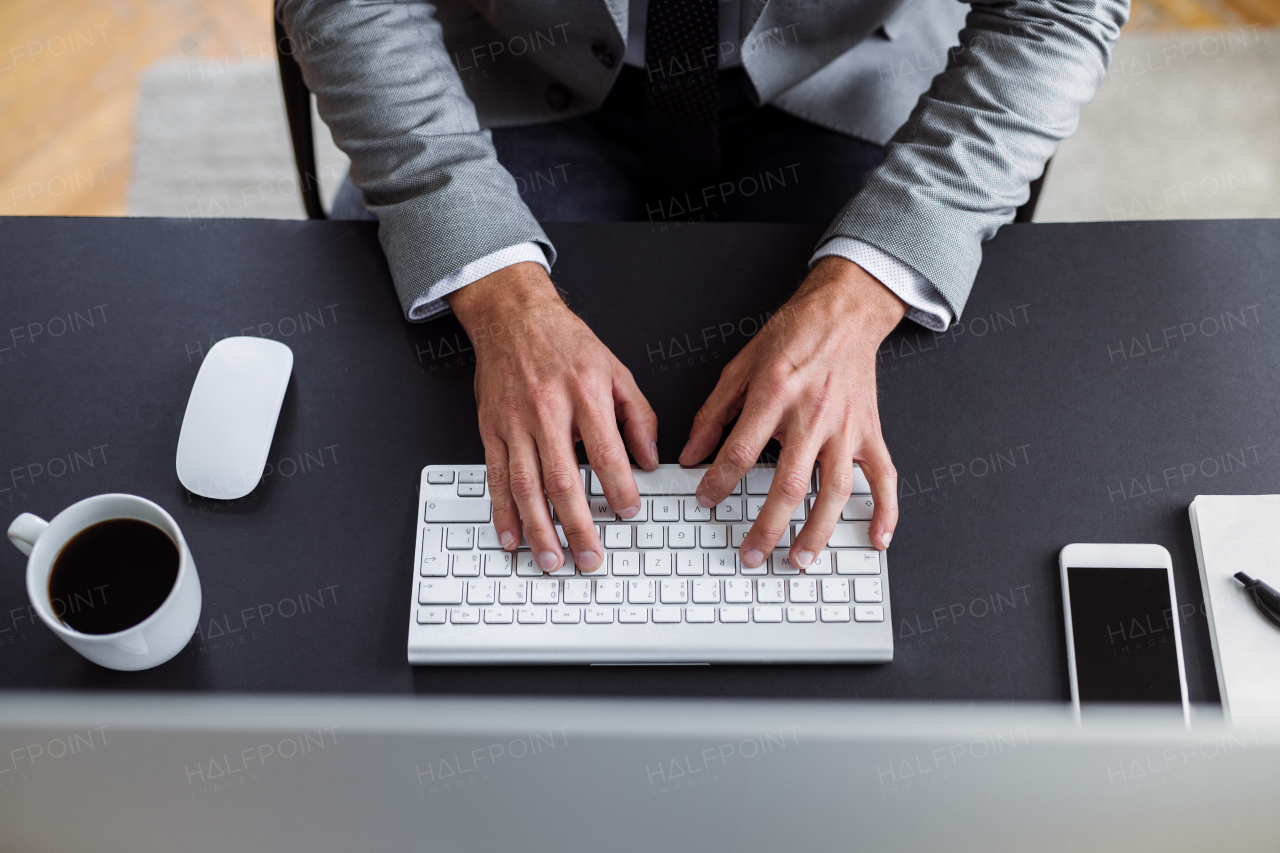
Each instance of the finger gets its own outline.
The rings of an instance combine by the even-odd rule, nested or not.
[[[749,395],[748,405],[744,407],[745,414],[740,418],[704,475],[696,491],[698,503],[705,507],[711,507],[725,499],[757,461],[762,450],[774,432],[781,418],[781,406],[776,397],[768,401]]]
[[[646,470],[654,470],[659,463],[657,444],[657,416],[636,384],[630,371],[618,362],[614,370],[613,393],[616,421],[620,424],[626,444],[639,465]]]
[[[878,432],[865,441],[860,453],[854,455],[869,483],[874,503],[873,516],[869,528],[871,541],[878,550],[888,549],[898,519],[899,511],[897,500],[898,476],[882,437]]]
[[[587,503],[580,470],[570,437],[566,432],[540,435],[538,442],[546,498],[550,500],[576,563],[585,572],[594,572],[603,563],[603,553]],[[545,571],[556,570],[562,563],[550,565],[539,556],[539,563]]]
[[[719,442],[725,427],[743,410],[743,401],[746,395],[746,387],[738,377],[738,373],[732,362],[722,373],[714,389],[695,416],[688,440],[678,459],[682,465],[696,465],[711,453]]]
[[[493,513],[493,522],[501,547],[512,552],[518,547],[522,533],[519,511],[511,490],[508,451],[506,443],[497,435],[483,436],[490,497]]]
[[[543,488],[543,480],[536,444],[532,436],[523,433],[509,437],[508,444],[511,471],[510,476],[510,488],[520,513],[522,524],[532,552],[539,565],[545,570],[554,570],[562,564],[563,554],[553,527]]]
[[[576,415],[577,426],[592,469],[600,481],[604,494],[611,508],[625,519],[633,518],[640,510],[640,500],[637,486],[628,461],[627,453],[617,427],[613,410],[597,403],[584,406]]]
[[[802,569],[809,568],[818,554],[825,549],[852,491],[852,450],[844,441],[831,440],[823,447],[818,456],[820,471],[818,495],[800,531],[797,535],[790,551],[792,564]]]
[[[784,442],[768,495],[759,515],[741,546],[740,555],[745,565],[753,568],[761,565],[786,531],[796,508],[808,494],[817,447],[811,444],[788,444]]]

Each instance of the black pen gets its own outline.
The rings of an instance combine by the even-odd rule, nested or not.
[[[1280,592],[1260,580],[1254,579],[1243,572],[1238,572],[1233,576],[1244,585],[1245,590],[1263,616],[1276,626],[1280,628]]]

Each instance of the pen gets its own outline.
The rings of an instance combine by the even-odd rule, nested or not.
[[[1245,572],[1238,572],[1233,576],[1244,585],[1245,590],[1263,616],[1274,625],[1280,628],[1280,592],[1260,580],[1251,578]]]

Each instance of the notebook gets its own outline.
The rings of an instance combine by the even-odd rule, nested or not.
[[[1280,630],[1263,618],[1233,575],[1240,570],[1280,589],[1280,495],[1241,496],[1201,495],[1194,498],[1189,510],[1222,702],[1227,717],[1235,727],[1280,725]]]

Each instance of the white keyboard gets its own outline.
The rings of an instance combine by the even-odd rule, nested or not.
[[[605,551],[604,564],[589,574],[577,570],[567,549],[563,568],[544,574],[525,544],[515,554],[501,549],[493,526],[484,465],[433,465],[422,469],[407,656],[411,664],[695,662],[888,662],[893,648],[886,555],[871,548],[868,532],[872,501],[865,479],[855,467],[855,488],[827,548],[804,573],[790,564],[788,549],[815,497],[814,490],[795,512],[791,527],[763,567],[743,567],[736,552],[763,504],[774,474],[772,465],[754,468],[726,501],[710,509],[700,507],[693,495],[706,467],[661,466],[653,472],[632,469],[642,498],[640,515],[624,522],[610,510],[597,478],[583,466],[584,485]]]

